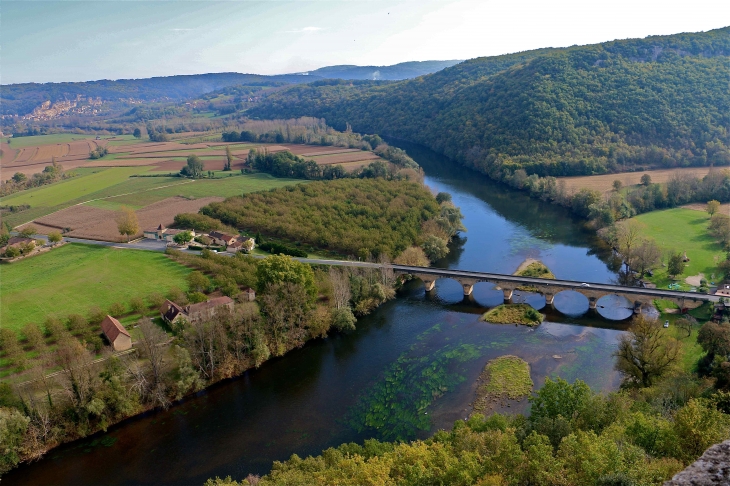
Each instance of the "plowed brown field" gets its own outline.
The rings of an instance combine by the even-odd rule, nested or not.
[[[40,218],[32,223],[40,232],[45,233],[56,231],[60,228],[72,228],[66,235],[73,237],[117,242],[126,241],[126,237],[119,235],[116,223],[116,212],[109,210],[83,205],[71,207],[53,214]],[[183,212],[196,212],[202,207],[210,203],[224,200],[219,197],[209,197],[192,200],[178,197],[172,197],[145,207],[136,212],[142,230],[162,224],[168,226],[174,222],[174,216]],[[137,236],[141,236],[143,231],[140,231]]]
[[[349,162],[366,161],[370,161],[380,159],[380,157],[371,152],[358,151],[354,153],[350,153],[327,155],[312,157],[310,158],[318,163],[316,164],[323,165],[340,164]]]

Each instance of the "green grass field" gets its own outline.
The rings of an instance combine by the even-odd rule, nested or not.
[[[684,278],[702,273],[708,281],[716,281],[711,278],[714,273],[716,278],[721,278],[717,269],[717,264],[724,259],[725,255],[719,243],[708,233],[709,214],[699,211],[680,208],[645,213],[634,218],[645,226],[641,234],[653,238],[663,251],[673,251],[686,252],[690,262],[686,265],[684,274],[676,281],[682,284],[683,289],[690,289],[690,285],[684,282]],[[667,288],[667,285],[673,282],[666,273],[666,267],[659,267],[654,273],[654,277],[649,279],[660,288]]]
[[[130,175],[147,172],[148,167],[121,167],[107,169],[87,175],[81,175],[52,184],[39,187],[20,192],[0,199],[0,205],[18,205],[27,204],[33,207],[51,207],[81,198],[91,199],[93,194],[106,188],[117,185],[129,179]]]
[[[215,179],[200,179],[190,183],[190,180],[177,178],[134,178],[129,181],[114,188],[119,189],[130,187],[134,184],[139,184],[138,180],[146,180],[169,181],[158,185],[175,184],[183,181],[187,183],[180,185],[175,185],[151,191],[142,191],[126,196],[122,196],[100,201],[105,209],[113,209],[126,205],[137,207],[143,207],[170,197],[181,196],[195,198],[209,197],[211,196],[226,197],[275,188],[293,184],[307,182],[303,180],[276,178],[267,174],[251,174],[243,175],[234,173],[230,178],[226,176]],[[96,202],[91,204],[102,207]],[[132,191],[120,191],[120,193],[130,192]]]
[[[116,249],[90,245],[68,244],[50,252],[13,263],[0,265],[0,323],[18,331],[27,321],[42,324],[48,315],[65,316],[72,313],[87,314],[92,305],[107,309],[114,302],[128,303],[131,298],[139,296],[144,298],[154,292],[166,293],[172,286],[187,290],[186,276],[191,270],[169,259],[161,253],[133,250]]]
[[[45,145],[71,142],[79,140],[95,139],[96,135],[60,133],[60,134],[43,135],[26,137],[10,138],[10,146],[15,149],[38,145]],[[2,138],[7,142],[8,138]],[[111,138],[106,136],[102,138]]]

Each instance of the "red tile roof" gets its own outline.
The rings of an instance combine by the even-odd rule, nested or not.
[[[188,315],[201,312],[208,309],[215,307],[232,304],[234,301],[230,297],[225,296],[221,297],[217,297],[204,302],[188,305],[185,310]]]
[[[102,322],[101,325],[102,330],[106,336],[110,343],[114,343],[117,337],[121,334],[131,337],[130,335],[121,323],[116,319],[108,315],[107,315]]]

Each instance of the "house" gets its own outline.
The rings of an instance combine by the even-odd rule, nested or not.
[[[174,324],[178,320],[185,317],[185,313],[183,308],[177,304],[167,299],[160,310],[163,320],[169,324]]]
[[[230,297],[223,296],[225,297],[217,297],[204,302],[189,305],[185,307],[185,315],[190,322],[209,319],[216,315],[216,313],[225,308],[233,312],[234,302]]]
[[[249,252],[255,247],[255,243],[253,238],[241,236],[238,236],[233,243],[227,245],[226,251],[230,253],[236,253],[240,251],[244,251]]]
[[[143,233],[144,237],[150,239],[161,240],[169,242],[173,242],[174,236],[182,232],[186,231],[190,232],[193,237],[197,236],[196,235],[195,231],[191,229],[170,229],[165,227],[164,225],[160,224],[157,228],[144,230]]]
[[[715,290],[715,295],[717,295],[723,297],[730,297],[730,281],[723,281],[723,282],[719,284],[716,291]]]
[[[226,308],[231,312],[234,307],[234,301],[229,297],[216,297],[204,302],[189,305],[182,307],[171,301],[167,300],[161,309],[161,313],[163,320],[170,324],[173,324],[180,319],[184,319],[191,322],[209,319],[216,315],[221,309]]]
[[[123,351],[131,348],[132,346],[131,336],[120,322],[116,319],[108,315],[107,315],[101,323],[101,327],[104,334],[112,347],[116,351]]]
[[[255,300],[256,295],[255,290],[249,287],[245,287],[247,288],[243,289],[242,294],[244,296],[244,300],[250,302]]]
[[[161,235],[165,232],[166,228],[161,224],[156,228],[152,229],[144,229],[143,234],[144,238],[155,239],[161,239]]]
[[[217,231],[213,231],[208,234],[213,240],[215,244],[224,246],[229,247],[227,246],[231,245],[236,242],[239,237],[238,235],[232,235],[224,233]]]
[[[19,250],[23,250],[27,246],[31,245],[31,248],[35,247],[35,240],[31,238],[21,237],[11,237],[8,241],[7,245],[1,248],[0,249],[0,254],[4,254],[10,247],[15,248]]]

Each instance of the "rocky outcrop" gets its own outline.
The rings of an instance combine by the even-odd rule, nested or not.
[[[663,486],[701,486],[730,485],[730,439],[708,449],[698,460],[676,475],[669,481],[665,482]]]

